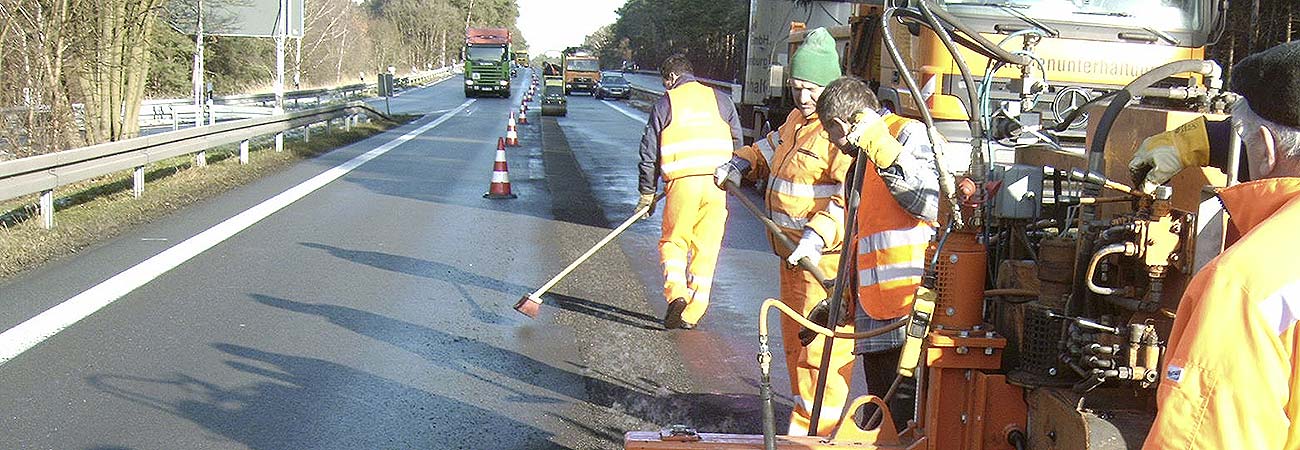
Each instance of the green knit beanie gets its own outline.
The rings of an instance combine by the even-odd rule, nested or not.
[[[826,29],[820,27],[810,31],[792,59],[792,78],[810,82],[823,87],[841,76],[842,72],[834,39]]]

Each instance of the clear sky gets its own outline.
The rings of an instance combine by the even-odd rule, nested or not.
[[[520,14],[518,25],[528,43],[530,55],[536,55],[549,50],[560,51],[567,47],[581,45],[584,37],[605,25],[614,23],[617,18],[615,11],[624,4],[626,0],[585,0],[579,1],[557,0],[518,0]]]

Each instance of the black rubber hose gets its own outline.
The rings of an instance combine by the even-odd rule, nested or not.
[[[976,30],[972,29],[958,18],[941,8],[931,8],[931,12],[942,20],[951,24],[958,30],[977,42],[979,46],[983,47],[993,53],[996,59],[1012,64],[1019,65],[1028,65],[1034,61],[1029,57],[1024,55],[1018,55],[1011,53],[985,38]],[[930,0],[920,0],[921,3],[929,4]]]
[[[974,41],[962,34],[954,34],[951,32],[957,29],[943,21],[940,22],[946,24],[944,28],[949,31],[954,40],[962,46],[967,48],[989,59],[999,59],[997,55],[983,48],[979,43]],[[931,27],[919,11],[911,9],[900,9],[896,14],[899,21],[904,24],[912,23],[923,26]]]
[[[928,0],[923,0],[918,3],[921,12],[931,24],[933,30],[955,60],[967,89],[967,111],[971,134],[974,140],[982,139],[984,135],[979,113],[980,105],[976,98],[978,90],[964,57],[960,52],[947,30],[930,9]]]
[[[890,56],[901,76],[920,112],[922,120],[928,129],[934,129],[933,119],[928,108],[921,100],[920,91],[914,78],[908,70],[889,29],[889,22],[899,8],[893,7],[885,9],[881,16],[881,21],[883,30],[882,37]],[[932,142],[932,145],[938,144]]]
[[[1104,172],[1104,148],[1111,128],[1120,113],[1133,97],[1152,85],[1166,78],[1180,73],[1193,72],[1218,78],[1219,74],[1219,67],[1213,61],[1201,60],[1181,60],[1168,63],[1147,72],[1132,81],[1121,90],[1117,91],[1099,122],[1089,152],[1090,171]]]
[[[1094,104],[1106,99],[1110,98],[1120,91],[1113,91],[1101,95],[1088,101],[1078,107],[1063,119],[1058,117],[1056,126],[1047,129],[1054,132],[1062,132],[1069,128],[1070,124],[1076,120],[1081,115],[1085,113],[1087,108]]]
[[[764,450],[776,450],[775,437],[776,433],[774,413],[773,398],[770,374],[764,373],[761,380],[759,388],[759,393],[762,406],[762,429],[764,437]]]

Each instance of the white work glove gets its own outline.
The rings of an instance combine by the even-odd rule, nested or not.
[[[1186,167],[1183,157],[1177,148],[1167,146],[1158,146],[1160,147],[1148,148],[1140,147],[1129,164],[1130,171],[1136,174],[1145,171],[1145,176],[1139,187],[1143,192],[1149,193],[1154,192],[1156,187],[1168,181]]]
[[[1150,194],[1160,185],[1167,182],[1185,168],[1206,166],[1209,162],[1209,145],[1206,119],[1203,115],[1177,128],[1148,137],[1139,146],[1129,164],[1130,171],[1142,191]]]
[[[739,186],[744,173],[748,171],[750,167],[750,163],[746,160],[742,158],[733,156],[731,160],[717,167],[714,174],[715,184],[720,188],[725,189],[725,184],[730,183]]]
[[[810,229],[805,229],[802,237],[797,246],[787,259],[788,264],[797,266],[800,259],[807,257],[813,265],[818,265],[823,250],[825,246],[824,240],[817,233]]]

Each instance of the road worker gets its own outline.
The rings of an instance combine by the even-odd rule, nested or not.
[[[850,180],[850,186],[860,186],[860,203],[857,207],[856,228],[850,240],[856,301],[854,324],[859,331],[879,328],[904,319],[909,312],[924,270],[926,246],[934,235],[939,205],[939,177],[933,153],[923,123],[879,109],[879,103],[869,87],[860,79],[845,76],[829,84],[818,102],[818,115],[832,143],[844,153],[867,159],[861,181]],[[883,398],[896,377],[900,353],[906,337],[904,328],[893,332],[855,342],[854,353],[860,354],[868,393]],[[901,431],[913,415],[915,379],[905,378],[888,404],[895,424]]]
[[[828,140],[816,113],[816,100],[826,85],[842,74],[834,39],[824,28],[811,30],[791,60],[791,86],[797,108],[792,110],[778,130],[769,133],[753,145],[738,149],[731,160],[717,169],[715,180],[720,187],[729,182],[736,183],[743,177],[767,180],[765,200],[769,216],[797,246],[792,252],[783,248],[770,235],[775,253],[780,257],[780,300],[805,316],[813,306],[831,295],[812,275],[796,266],[799,259],[807,257],[830,277],[838,270],[844,223],[844,179],[852,164],[852,158],[835,150]],[[788,431],[788,435],[808,435],[824,345],[820,336],[805,348],[798,338],[799,324],[783,316],[781,323],[783,346],[793,394],[797,397]],[[838,423],[848,397],[853,360],[852,343],[845,341],[833,345],[823,403],[816,434],[826,436]],[[851,323],[840,330],[852,332]]]
[[[727,213],[725,193],[715,188],[711,176],[718,165],[728,161],[735,149],[741,145],[742,133],[734,103],[728,95],[701,83],[694,77],[690,62],[682,55],[666,58],[660,70],[666,94],[658,100],[650,114],[641,144],[639,170],[639,198],[637,209],[648,206],[652,215],[658,178],[665,180],[665,201],[659,250],[664,276],[664,296],[669,303],[663,324],[666,329],[693,329],[705,313],[708,304],[716,263],[719,255]]]
[[[1300,246],[1296,230],[1300,230],[1300,41],[1281,45],[1242,60],[1231,71],[1231,90],[1243,96],[1232,108],[1231,123],[1242,139],[1249,181],[1217,192],[1229,217],[1227,248],[1192,278],[1179,305],[1167,347],[1157,398],[1158,415],[1144,445],[1149,449],[1300,449],[1300,348],[1300,329],[1300,264],[1295,263]],[[1161,184],[1184,166],[1202,165],[1212,160],[1202,141],[1197,145],[1170,145],[1171,152],[1148,145],[1136,154],[1130,168],[1146,173],[1144,182]],[[1152,152],[1167,155],[1151,157]]]

